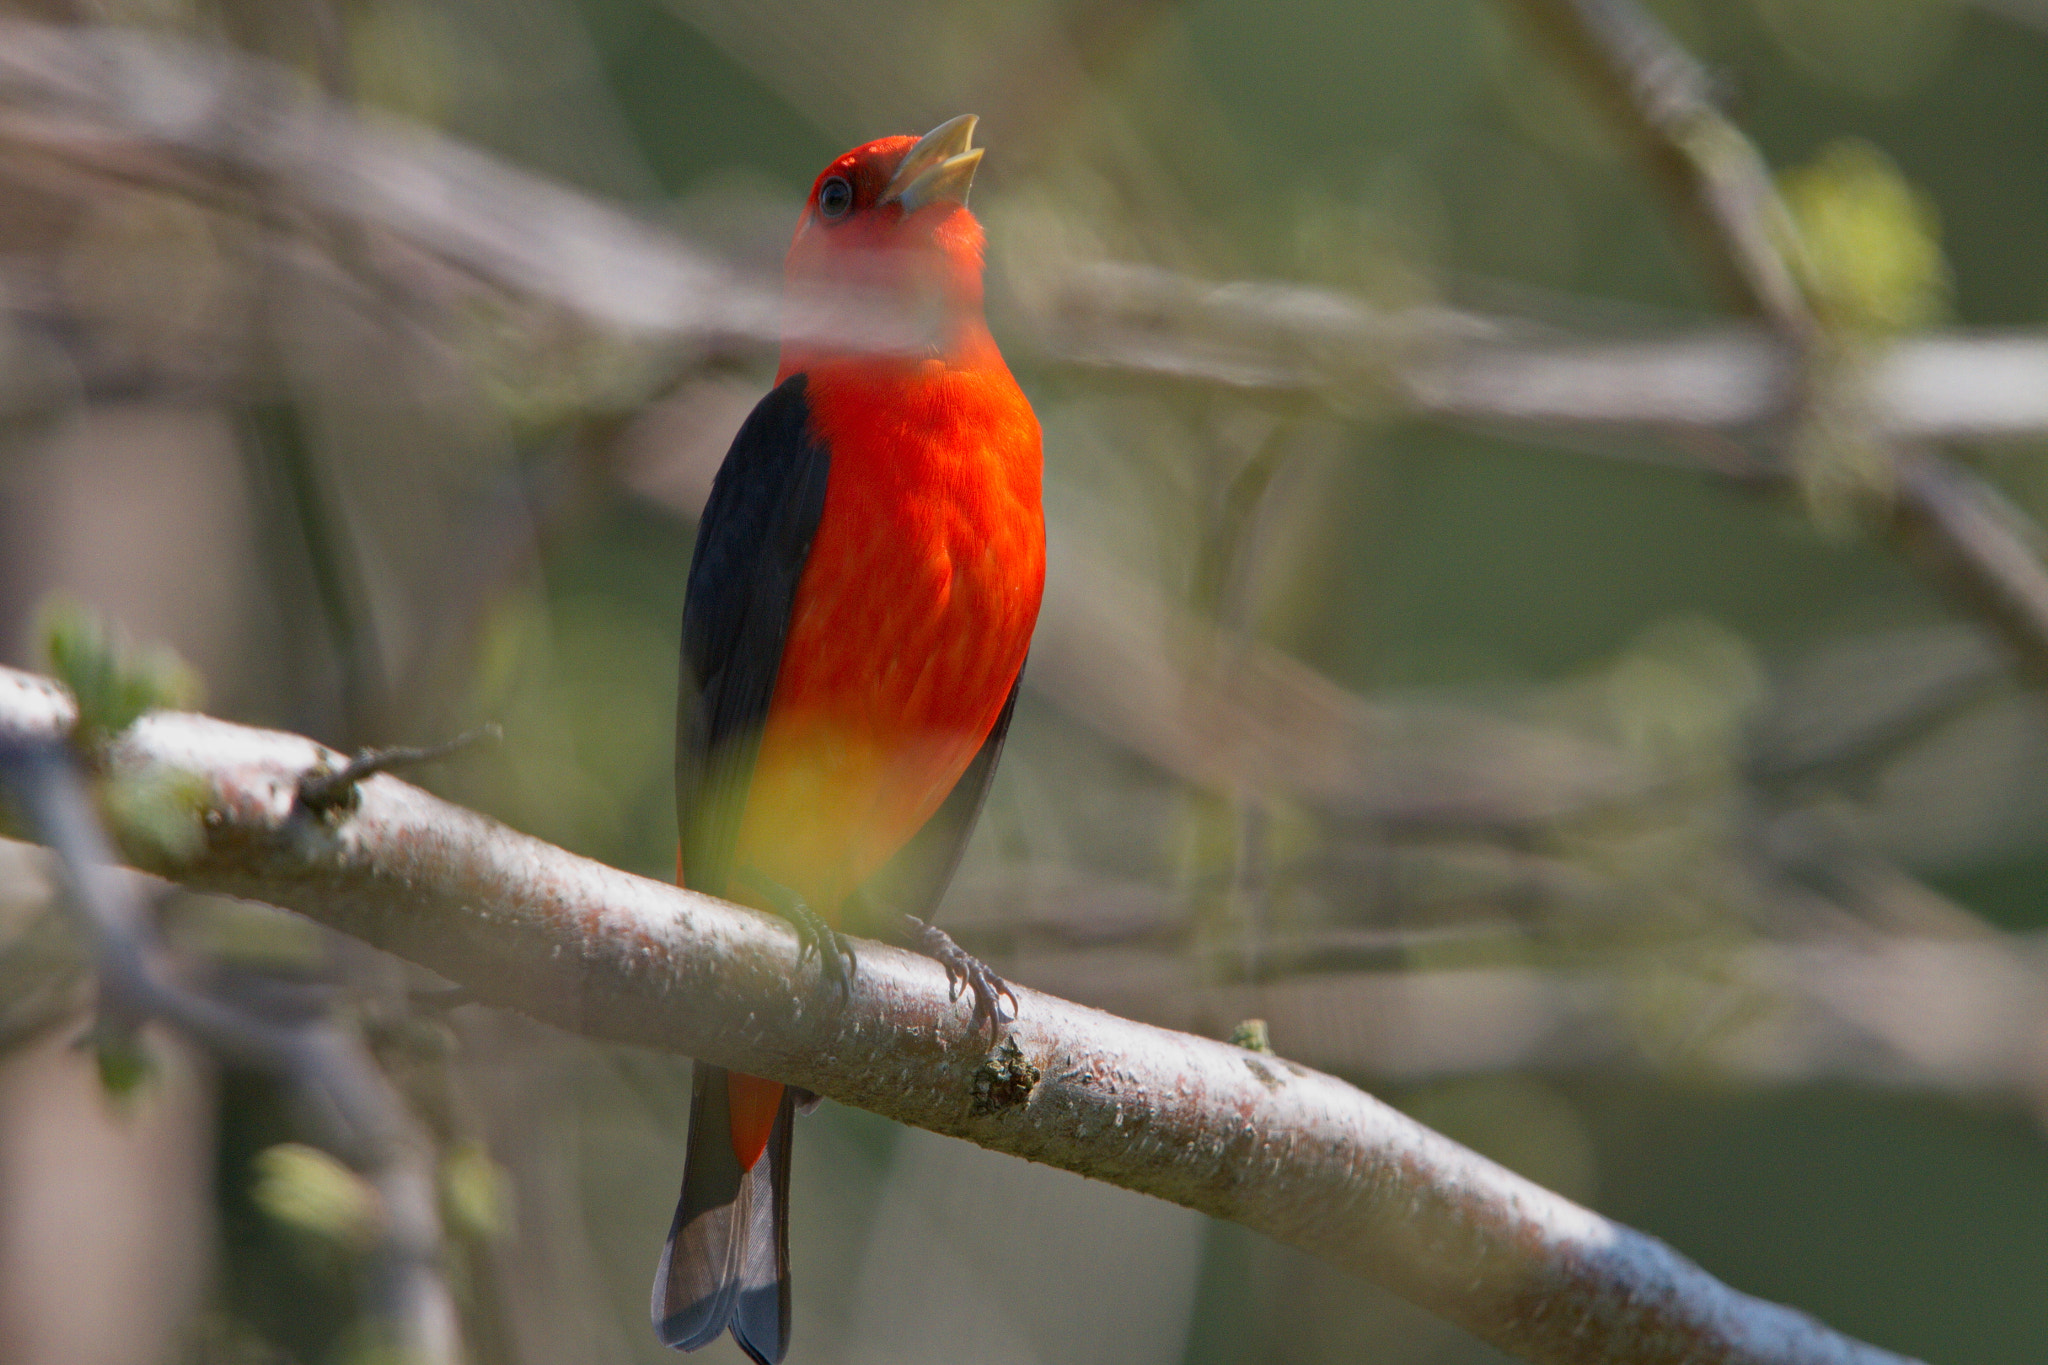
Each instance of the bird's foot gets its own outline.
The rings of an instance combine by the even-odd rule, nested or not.
[[[912,936],[912,946],[921,953],[936,960],[945,970],[949,984],[949,998],[957,1000],[964,990],[973,996],[975,1023],[987,1017],[992,1029],[999,1029],[1016,1017],[1018,1001],[1009,985],[988,966],[959,947],[949,934],[918,917],[905,914],[904,919]],[[1001,1007],[1005,999],[1011,1007],[1006,1011]]]
[[[852,972],[857,962],[851,939],[834,928],[792,889],[751,870],[743,870],[738,878],[764,897],[778,915],[790,922],[799,939],[799,968],[812,955],[819,959],[821,980],[837,987],[842,998],[850,993]]]

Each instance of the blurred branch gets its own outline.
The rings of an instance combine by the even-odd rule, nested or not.
[[[0,22],[0,175],[60,168],[150,188],[278,223],[348,219],[490,282],[646,344],[778,340],[782,321],[775,282],[744,277],[663,229],[423,129],[341,111],[278,67],[140,32],[89,31]],[[1015,319],[1043,354],[1064,363],[1253,389],[1320,392],[1347,402],[1375,394],[1429,416],[1538,428],[1747,431],[1786,414],[1794,371],[1783,345],[1766,332],[1725,329],[1692,337],[1598,340],[1446,309],[1381,310],[1340,294],[1286,285],[1205,283],[1144,266],[1078,266]],[[1928,440],[2048,431],[2048,337],[2029,334],[1954,335],[1906,339],[1869,360],[1870,422],[1897,440]],[[873,312],[849,304],[812,320],[818,328],[855,327],[872,342]]]
[[[1686,202],[1707,228],[1703,240],[1718,267],[1733,281],[1748,310],[1762,316],[1788,345],[1803,349],[1819,340],[1821,327],[1803,292],[1801,264],[1788,255],[1799,250],[1798,232],[1759,153],[1717,106],[1710,76],[1650,15],[1628,0],[1511,0],[1567,57],[1644,149],[1669,190]]]
[[[2023,673],[2036,685],[2048,685],[2048,572],[2042,565],[2043,532],[1994,487],[1962,467],[1931,452],[1908,453],[1901,458],[1894,534],[1925,566],[1994,629],[2017,654]]]
[[[1933,433],[1907,431],[1864,415],[1884,394],[1872,372],[1842,369],[1844,347],[1821,348],[1830,338],[1802,283],[1811,277],[1797,228],[1756,148],[1715,105],[1706,73],[1655,19],[1630,0],[1513,0],[1605,97],[1625,128],[1638,137],[1669,187],[1704,218],[1709,255],[1737,285],[1748,308],[1764,317],[1792,360],[1785,416],[1798,421],[1824,384],[1838,401],[1847,394],[1863,430],[1835,440],[1865,438],[1891,465],[1893,536],[2001,636],[2033,681],[2048,684],[2048,574],[2038,554],[2041,534],[1979,477],[1922,445]],[[2025,390],[2048,392],[2037,377]]]
[[[672,1050],[792,1083],[895,1119],[1142,1191],[1251,1227],[1394,1289],[1502,1348],[1538,1362],[1898,1362],[1901,1358],[1836,1335],[1806,1315],[1733,1292],[1658,1241],[1605,1220],[1451,1143],[1347,1085],[1288,1062],[1126,1021],[1027,990],[1010,1036],[991,1052],[933,961],[866,944],[850,992],[831,1008],[791,986],[803,978],[794,935],[779,920],[578,858],[380,774],[364,782],[354,812],[312,813],[296,797],[305,772],[339,757],[303,738],[181,714],[153,713],[109,744],[109,768],[128,776],[177,774],[205,791],[189,848],[138,836],[127,849],[138,865],[191,886],[283,904],[445,975],[486,999],[594,1037]],[[59,745],[74,718],[66,697],[44,679],[0,669],[0,734],[14,753]],[[113,879],[96,848],[71,849],[90,886]]]
[[[311,93],[283,67],[138,31],[78,30],[8,21],[0,29],[0,142],[134,184],[203,197],[265,215],[270,203],[376,226],[487,278],[554,301],[621,330],[773,337],[779,324],[773,296],[749,289],[659,230],[446,139],[351,114]]]
[[[47,724],[67,711],[69,699],[23,675],[0,678],[0,691],[12,705],[0,720],[0,793],[14,797],[29,833],[57,852],[73,904],[97,947],[101,1042],[133,1046],[133,1032],[150,1019],[161,1019],[226,1061],[276,1074],[296,1087],[334,1152],[367,1175],[379,1198],[380,1230],[376,1251],[376,1305],[402,1358],[425,1365],[455,1365],[459,1358],[455,1308],[442,1272],[442,1236],[432,1148],[359,1038],[331,1018],[274,1019],[174,980],[140,895],[139,879],[119,869],[68,744],[67,728]]]
[[[1275,979],[1227,983],[1202,978],[1181,955],[1152,946],[1105,943],[1097,925],[1075,932],[1077,947],[1027,946],[1001,956],[1002,970],[1089,1005],[1169,1027],[1214,1035],[1247,1016],[1265,1018],[1280,1048],[1310,1065],[1387,1084],[1528,1071],[1604,1075],[1652,1072],[1755,1085],[1842,1082],[2016,1106],[2042,1117],[2048,1098],[2048,942],[1992,932],[1878,932],[1851,925],[1815,942],[1731,942],[1695,935],[1601,953],[1596,966],[1546,947],[1512,924],[1433,931],[1339,931],[1267,944],[1269,963],[1290,973]],[[1082,925],[1096,904],[1086,885],[1067,882],[1050,928]],[[962,943],[976,944],[973,897],[1014,895],[1007,885],[972,886],[950,921]],[[1009,938],[1048,926],[1004,918],[997,932]],[[1161,906],[1160,924],[1182,928],[1186,917]]]
[[[1615,748],[1555,726],[1520,722],[1474,707],[1438,702],[1380,703],[1346,690],[1316,670],[1253,637],[1221,629],[1086,547],[1055,532],[1046,591],[1024,685],[1112,741],[1199,788],[1299,798],[1332,812],[1404,829],[1444,825],[1521,830],[1641,795],[1653,778]],[[668,463],[658,481],[626,477],[641,494],[692,520],[708,495],[714,466]]]
[[[1746,432],[1783,418],[1790,402],[1794,354],[1762,327],[1724,327],[1687,336],[1606,340],[1558,335],[1547,327],[1435,308],[1389,314],[1338,294],[1278,284],[1207,284],[1143,265],[1084,266],[1044,314],[1041,347],[1071,363],[1263,390],[1323,392],[1337,398],[1379,391],[1427,416],[1519,427]],[[1957,439],[2048,431],[2048,336],[1985,333],[1905,338],[1871,357],[1866,377],[1876,429],[1904,439]]]

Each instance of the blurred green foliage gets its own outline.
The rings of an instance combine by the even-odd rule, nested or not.
[[[294,1233],[331,1248],[359,1254],[375,1234],[380,1216],[376,1192],[366,1181],[329,1154],[301,1143],[280,1143],[256,1154],[252,1200],[265,1214]]]
[[[1949,277],[1939,242],[1939,221],[1933,205],[1905,179],[1890,158],[1865,141],[1830,143],[1813,163],[1786,174],[1784,189],[1808,255],[1808,294],[1831,324],[1856,332],[1884,335],[1930,326],[1942,320],[1948,305]]]
[[[509,1178],[481,1142],[471,1139],[457,1143],[443,1155],[440,1172],[443,1208],[451,1227],[469,1236],[488,1240],[513,1235],[516,1230],[514,1203]]]
[[[197,677],[174,651],[158,646],[139,648],[92,610],[61,598],[45,605],[38,635],[49,670],[69,689],[79,708],[74,742],[84,751],[91,754],[149,710],[196,707],[201,693]]]

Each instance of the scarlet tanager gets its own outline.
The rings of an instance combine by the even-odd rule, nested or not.
[[[685,597],[676,766],[682,882],[789,916],[828,974],[843,979],[841,920],[879,906],[903,913],[923,946],[974,991],[976,1010],[997,1014],[1002,983],[923,922],[948,883],[984,797],[1010,720],[1044,581],[1040,425],[988,332],[983,315],[983,230],[965,203],[982,151],[970,147],[976,119],[962,115],[921,138],[889,137],[844,153],[815,180],[786,261],[787,292],[798,317],[806,300],[859,296],[894,321],[929,325],[927,344],[910,349],[786,327],[776,385],[744,422],[718,473],[698,531]],[[781,1361],[791,1332],[786,1219],[791,1129],[799,1094],[780,1084],[696,1063],[682,1193],[653,1287],[652,1320],[666,1345],[695,1350],[728,1329],[757,1362]]]

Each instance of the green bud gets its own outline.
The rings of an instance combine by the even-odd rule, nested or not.
[[[133,1095],[155,1073],[155,1063],[138,1035],[131,1032],[102,1029],[97,1032],[93,1040],[98,1073],[104,1092],[115,1099],[124,1099]]]
[[[326,1152],[301,1144],[285,1143],[268,1148],[255,1157],[256,1181],[252,1193],[255,1204],[272,1219],[306,1236],[351,1250],[361,1247],[375,1236],[381,1216],[379,1197],[367,1182]]]
[[[197,852],[204,840],[203,818],[210,794],[206,781],[194,774],[167,769],[123,770],[117,768],[99,788],[100,805],[110,827],[131,856],[139,856],[146,863],[177,863]]]
[[[510,1179],[506,1171],[492,1159],[481,1141],[467,1140],[456,1144],[441,1162],[440,1181],[444,1209],[450,1224],[463,1232],[482,1239],[496,1239],[512,1232],[514,1206]]]
[[[184,709],[197,705],[200,689],[196,675],[172,650],[138,648],[95,613],[73,602],[55,598],[45,603],[40,613],[40,635],[51,672],[71,691],[79,710],[75,742],[88,751],[96,749],[149,710]]]
[[[1260,1018],[1250,1018],[1240,1022],[1233,1030],[1228,1040],[1231,1045],[1255,1052],[1269,1054],[1274,1053],[1267,1021]]]
[[[1894,163],[1879,149],[1862,141],[1842,141],[1828,146],[1813,164],[1784,175],[1783,192],[1806,249],[1809,297],[1826,322],[1847,331],[1885,335],[1930,325],[1946,313],[1950,281],[1939,242],[1939,220],[1932,203],[1906,180]]]

